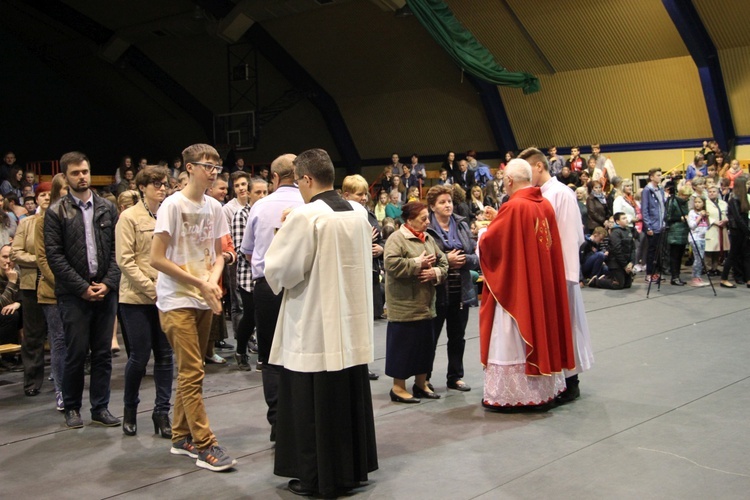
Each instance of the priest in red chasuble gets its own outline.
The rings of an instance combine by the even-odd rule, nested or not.
[[[532,173],[530,164],[521,158],[509,161],[504,173],[504,182],[510,198],[501,208],[479,241],[480,262],[484,277],[484,288],[480,313],[480,352],[485,371],[483,406],[500,411],[546,410],[552,406],[555,396],[566,389],[563,369],[572,370],[575,366],[563,256],[553,206],[542,197],[540,189],[531,185]]]

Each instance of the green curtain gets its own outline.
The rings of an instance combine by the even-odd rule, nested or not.
[[[491,54],[468,30],[463,27],[443,0],[407,0],[407,4],[413,13],[433,37],[459,65],[462,69],[483,80],[496,85],[522,88],[525,94],[536,92],[540,90],[539,80],[532,74],[520,72],[511,72],[499,65]]]

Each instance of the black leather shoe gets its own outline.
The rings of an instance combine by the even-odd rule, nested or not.
[[[433,386],[429,380],[428,382],[427,380],[426,385],[431,391],[435,392],[434,386]]]
[[[137,409],[135,408],[131,408],[125,407],[122,425],[123,429],[123,433],[128,436],[132,436],[136,435],[137,431],[137,421],[136,423]]]
[[[397,395],[395,393],[392,389],[389,394],[390,396],[391,401],[396,402],[411,404],[421,403],[421,400],[415,397],[408,398],[404,398]]]
[[[104,409],[99,411],[92,414],[92,422],[97,424],[109,427],[113,427],[121,425],[121,421],[110,413],[108,409]]]
[[[172,438],[171,424],[168,413],[164,412],[152,412],[152,419],[154,426],[154,434],[160,434],[162,438],[168,439]]]
[[[569,403],[580,397],[580,390],[578,384],[567,386],[567,388],[562,393],[555,397],[555,404],[561,405]]]
[[[672,279],[670,282],[671,285],[676,286],[684,286],[687,284],[680,279],[678,278],[676,279]]]
[[[40,394],[40,390],[35,388],[31,388],[33,389],[28,389],[24,390],[24,394],[29,397],[38,396],[36,395]]]
[[[442,396],[434,392],[430,392],[423,390],[414,384],[412,388],[414,396],[419,398],[434,399],[440,399]]]
[[[65,410],[65,416],[66,426],[69,428],[83,428],[83,423],[82,419],[78,410]]]
[[[215,349],[221,349],[228,350],[235,349],[233,345],[229,344],[223,340],[219,340],[221,341],[216,341],[214,344]]]
[[[374,381],[379,379],[379,375],[374,373],[374,372],[368,370],[368,376],[369,380]]]
[[[300,480],[296,479],[293,479],[288,482],[288,489],[293,493],[300,496],[313,496],[316,492],[313,490],[305,488],[302,484]]]
[[[457,381],[448,382],[447,384],[447,388],[463,392],[467,392],[471,391],[471,387],[463,381],[461,380],[455,380]]]

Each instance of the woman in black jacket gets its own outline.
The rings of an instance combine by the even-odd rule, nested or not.
[[[739,283],[745,281],[748,288],[750,288],[750,219],[748,218],[750,210],[750,201],[747,188],[748,176],[743,174],[735,179],[733,193],[728,202],[728,208],[727,212],[729,232],[730,247],[728,255],[723,267],[720,286],[727,288],[736,288],[728,279],[730,269],[734,269],[735,280]]]
[[[475,252],[475,245],[470,228],[464,218],[453,213],[452,191],[450,187],[442,186],[434,186],[427,192],[427,202],[431,212],[430,224],[427,230],[447,257],[449,266],[447,278],[443,284],[437,287],[436,306],[436,316],[433,321],[434,343],[436,349],[440,333],[445,322],[448,339],[447,388],[466,392],[472,388],[462,380],[464,375],[463,358],[465,343],[464,337],[469,315],[469,307],[478,305],[476,291],[469,271],[479,269],[479,259]]]

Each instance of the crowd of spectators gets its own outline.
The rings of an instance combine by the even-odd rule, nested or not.
[[[477,305],[476,283],[479,267],[475,250],[478,231],[489,223],[488,210],[499,210],[508,199],[503,182],[503,168],[516,154],[508,151],[496,170],[478,160],[471,149],[460,157],[448,150],[434,186],[427,188],[427,171],[416,153],[404,164],[396,153],[374,184],[357,175],[346,179],[341,196],[361,203],[368,209],[373,229],[373,262],[374,320],[389,319],[386,374],[395,378],[391,398],[402,403],[439,396],[432,385],[432,364],[442,328],[446,328],[448,340],[447,387],[457,390],[471,390],[463,379],[463,347],[469,307]],[[705,275],[720,277],[721,287],[736,287],[734,283],[750,285],[750,242],[748,179],[736,159],[729,159],[712,140],[696,155],[683,176],[652,169],[644,188],[618,176],[613,164],[594,143],[591,156],[583,159],[577,146],[566,159],[552,146],[548,150],[549,173],[576,193],[586,240],[580,251],[580,285],[617,290],[630,287],[637,272],[645,272],[647,282],[657,283],[669,275],[671,285],[705,286]],[[24,392],[31,397],[41,392],[45,337],[49,342],[57,409],[63,409],[61,371],[66,352],[53,290],[54,277],[45,263],[44,214],[50,204],[66,194],[66,177],[59,173],[52,183],[39,183],[34,173],[17,166],[15,154],[8,152],[0,166],[0,303],[0,344],[22,344],[21,360],[13,354],[3,356],[2,370],[24,370]],[[228,365],[219,351],[232,349],[236,368],[252,372],[250,356],[258,352],[252,310],[253,279],[249,264],[239,250],[250,207],[273,190],[267,167],[250,170],[241,158],[219,175],[206,194],[220,202],[232,235],[223,242],[225,314],[212,317],[212,334],[203,357],[205,363]],[[131,415],[138,403],[138,387],[153,350],[158,394],[155,414],[168,414],[172,353],[166,340],[142,325],[143,314],[155,314],[155,291],[134,286],[120,289],[119,322],[112,333],[111,351],[117,355],[117,330],[121,330],[129,358],[126,373],[126,413]],[[181,157],[149,166],[148,159],[125,156],[120,163],[113,184],[97,191],[119,208],[120,220],[143,225],[155,214],[162,200],[185,187],[188,176]],[[142,254],[149,245],[139,241],[138,230],[125,231],[123,225],[118,233],[118,264],[133,283],[155,280]],[[153,421],[161,434],[168,438],[168,421],[160,416]],[[236,350],[229,342],[225,320],[230,318],[237,342]],[[689,282],[682,281],[681,269],[684,259],[692,268]],[[407,392],[405,379],[416,376],[411,396]],[[421,358],[408,352],[430,345]],[[415,314],[415,303],[421,303],[425,313]],[[257,360],[255,370],[263,370],[263,360]]]

